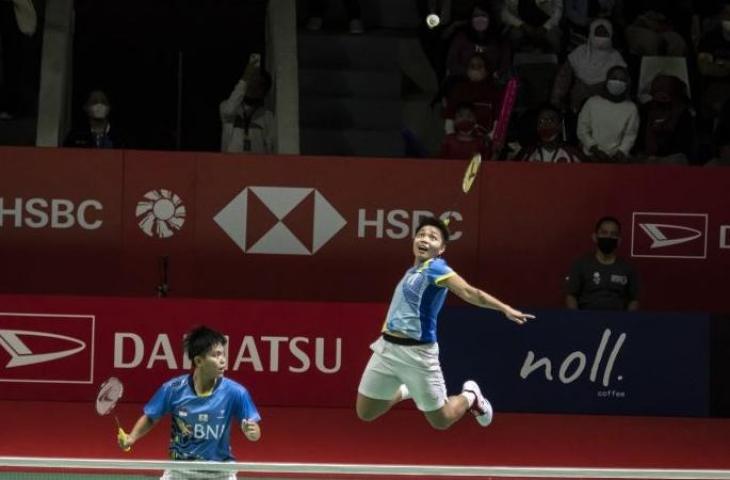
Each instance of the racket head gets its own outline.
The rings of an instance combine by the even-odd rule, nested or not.
[[[463,177],[462,184],[462,190],[465,194],[468,193],[474,183],[480,166],[482,161],[482,155],[479,153],[475,153],[472,157],[468,165]]]
[[[110,377],[100,386],[95,405],[97,413],[100,415],[107,415],[112,412],[118,401],[122,397],[124,389],[122,382],[117,377]]]

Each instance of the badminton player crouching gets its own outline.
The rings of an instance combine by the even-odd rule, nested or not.
[[[247,389],[238,383],[223,376],[226,366],[224,347],[227,341],[224,335],[203,325],[190,331],[185,338],[185,351],[195,367],[193,372],[169,380],[160,387],[144,408],[144,414],[138,419],[129,435],[120,435],[119,444],[122,449],[128,449],[153,428],[162,416],[169,413],[172,417],[169,452],[172,460],[233,461],[230,443],[231,418],[237,418],[244,435],[249,441],[257,441],[261,438],[260,415]],[[167,471],[163,479],[173,477]],[[231,473],[225,477],[235,478],[235,473]]]
[[[485,292],[470,285],[447,265],[442,257],[449,239],[448,229],[442,221],[431,216],[420,221],[413,243],[414,266],[408,269],[394,292],[381,336],[370,346],[373,352],[362,376],[357,395],[356,408],[359,419],[372,421],[388,411],[392,406],[404,399],[412,398],[432,426],[437,429],[447,429],[470,410],[480,425],[488,426],[492,419],[492,407],[473,380],[465,381],[461,394],[448,397],[439,359],[439,351],[436,336],[437,318],[449,290],[468,303],[500,311],[511,320],[521,325],[535,316],[520,312]]]

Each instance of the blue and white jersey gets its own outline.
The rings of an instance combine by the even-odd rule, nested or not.
[[[261,418],[246,388],[234,381],[223,377],[219,379],[210,395],[202,396],[197,395],[194,388],[192,375],[186,374],[167,381],[158,390],[144,408],[144,413],[151,419],[156,420],[169,412],[172,417],[171,437],[169,450],[171,458],[177,460],[234,461],[230,446],[231,420],[236,418],[236,429],[243,419],[258,422]]]
[[[399,333],[413,339],[424,342],[436,342],[436,335],[437,317],[444,303],[448,289],[440,284],[455,273],[440,256],[407,270],[404,277],[397,286],[393,295],[384,327],[384,331]]]

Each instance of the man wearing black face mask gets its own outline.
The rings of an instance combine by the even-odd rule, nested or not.
[[[592,237],[596,247],[596,251],[577,260],[573,265],[569,275],[566,279],[566,305],[567,309],[596,310],[637,310],[639,305],[638,300],[638,282],[637,275],[632,266],[616,255],[616,251],[620,241],[620,222],[613,217],[602,217],[597,223]]]

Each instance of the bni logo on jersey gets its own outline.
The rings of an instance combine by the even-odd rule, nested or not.
[[[61,383],[88,384],[93,383],[94,335],[95,317],[91,315],[0,312],[0,382],[35,383]]]
[[[631,253],[632,257],[690,259],[707,259],[708,226],[709,220],[708,214],[684,213],[645,212],[634,212],[632,218],[632,226]]]
[[[318,190],[312,188],[251,186],[244,189],[215,215],[214,221],[245,254],[256,254],[313,255],[340,231],[348,223]]]

